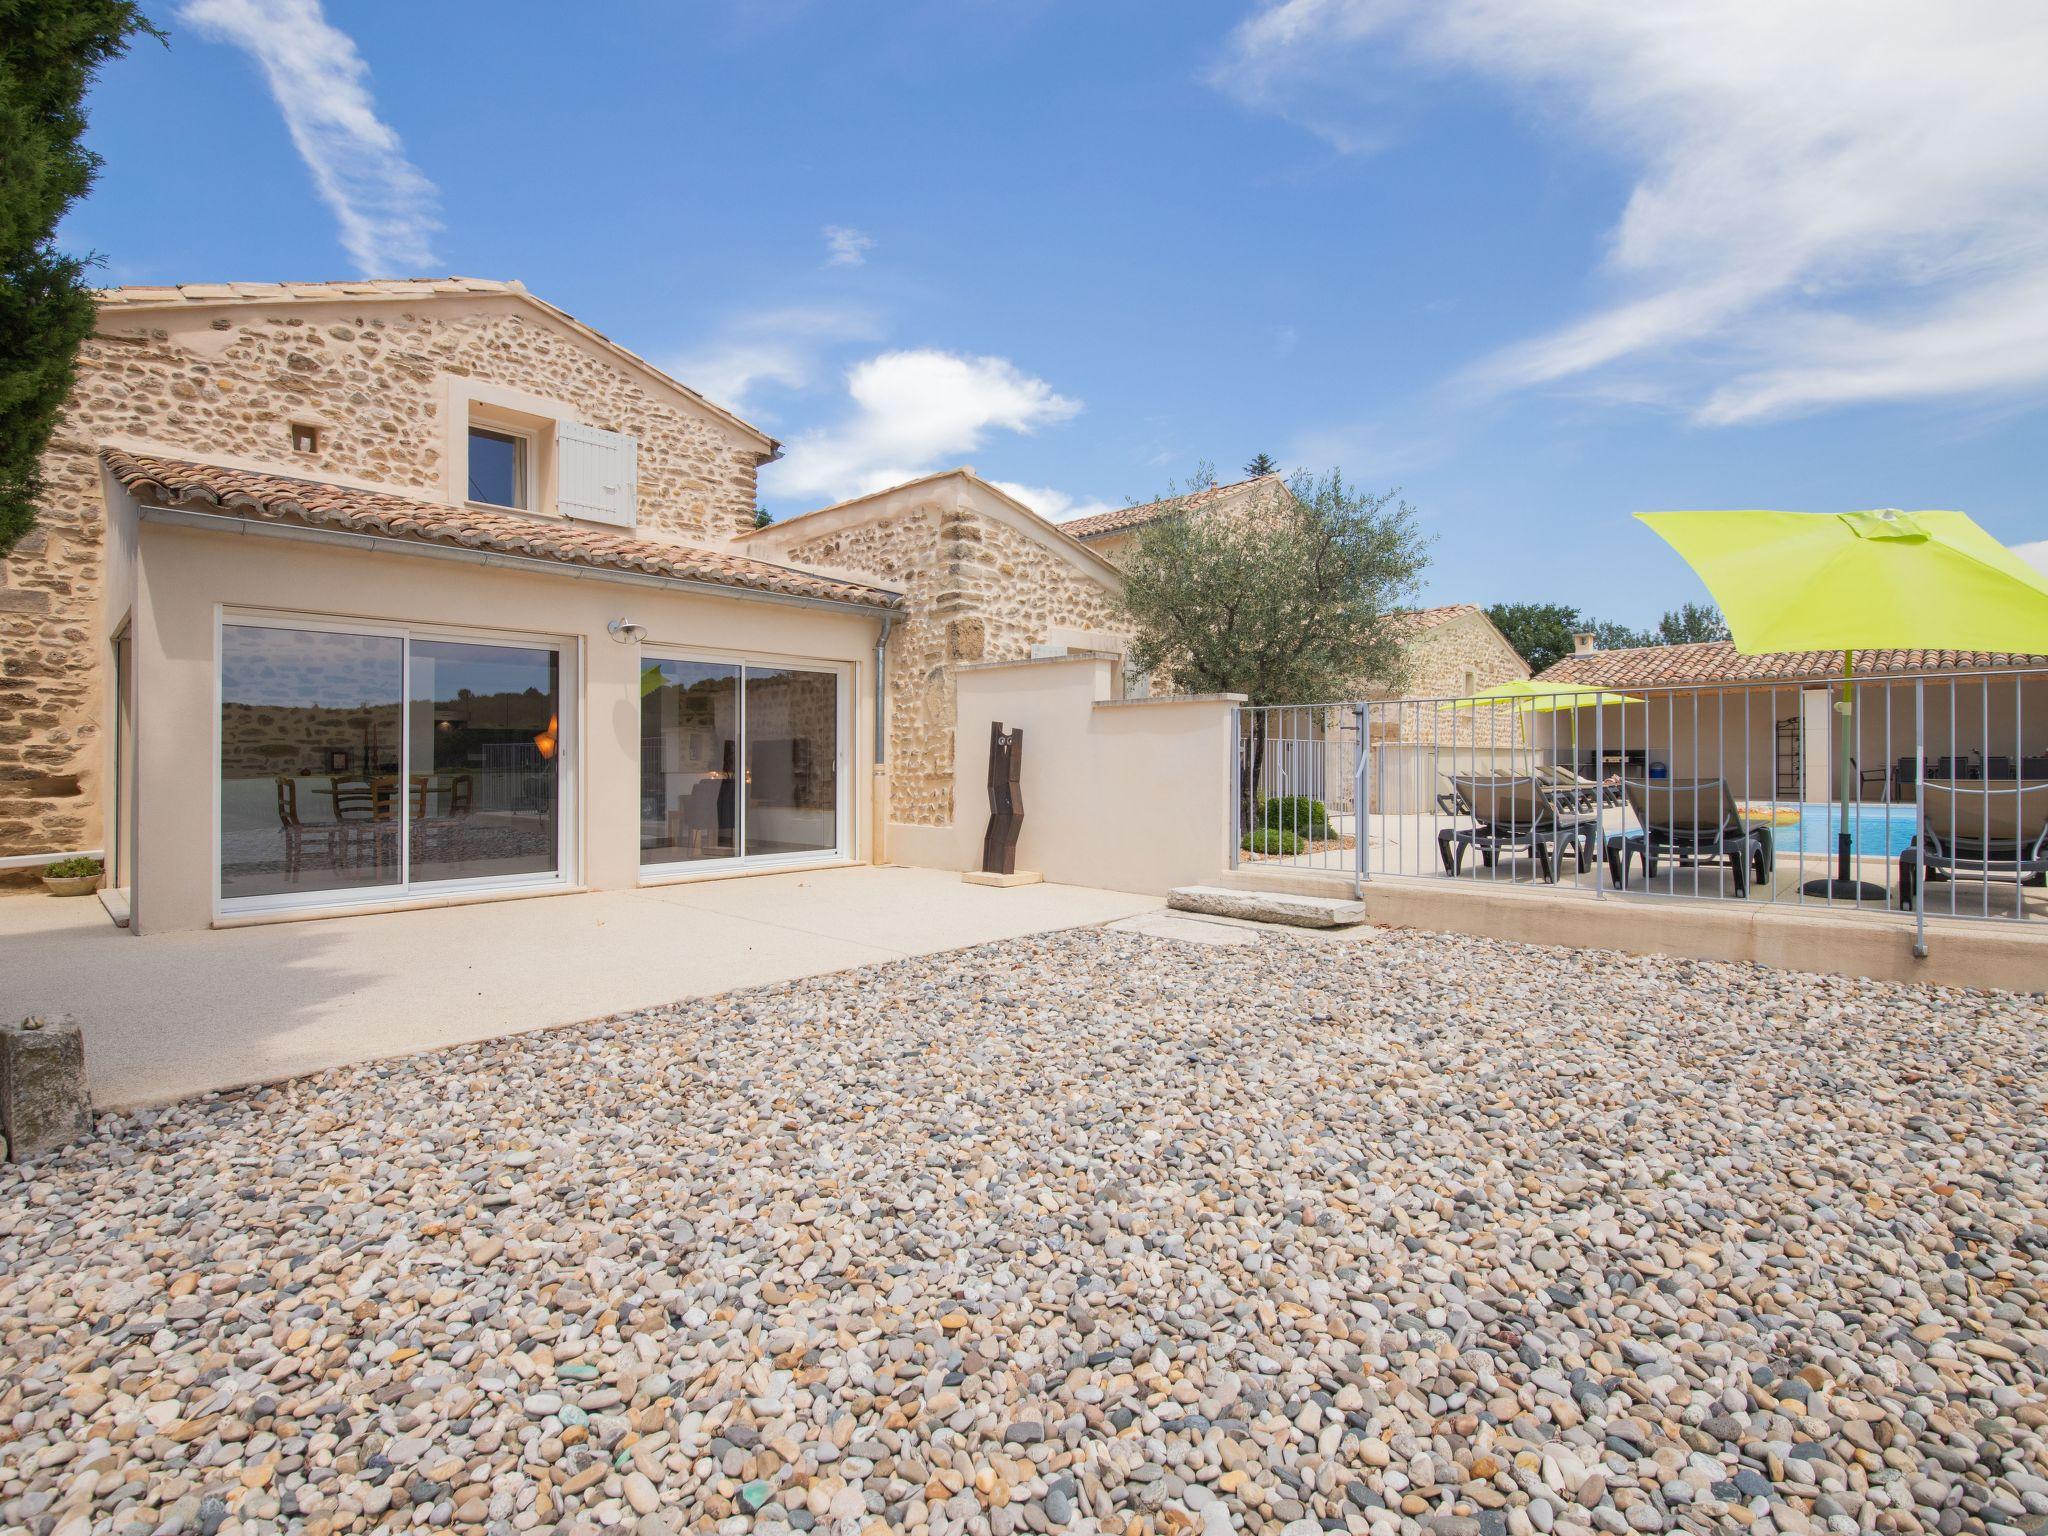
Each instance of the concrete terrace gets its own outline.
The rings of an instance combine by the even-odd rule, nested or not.
[[[1050,884],[1005,891],[966,886],[956,874],[917,869],[863,867],[548,897],[213,931],[134,936],[115,927],[94,899],[54,900],[37,893],[0,897],[0,1005],[9,1015],[68,1010],[85,1021],[91,1090],[99,1108],[174,1100],[200,1092],[502,1036],[770,983],[1078,925],[1110,922],[1161,908],[1156,898]]]

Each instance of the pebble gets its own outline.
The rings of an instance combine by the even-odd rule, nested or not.
[[[0,1525],[40,1536],[334,1536],[380,1524],[473,1532],[872,1536],[1510,1536],[1719,1530],[1912,1533],[2048,1527],[2048,1021],[2040,1000],[1383,930],[1336,942],[1280,936],[1228,950],[1094,930],[1015,940],[101,1119],[64,1157],[0,1169]]]

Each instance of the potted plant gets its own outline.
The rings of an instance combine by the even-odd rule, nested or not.
[[[97,858],[78,856],[55,861],[42,870],[43,885],[55,896],[79,896],[91,894],[98,889],[103,873],[103,866]]]

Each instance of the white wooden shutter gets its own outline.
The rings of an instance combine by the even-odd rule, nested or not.
[[[630,434],[609,431],[565,421],[556,425],[558,510],[565,516],[629,528],[635,527],[637,512],[637,439]]]

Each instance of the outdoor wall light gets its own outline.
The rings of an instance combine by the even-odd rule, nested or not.
[[[608,631],[613,639],[622,644],[638,643],[644,641],[647,632],[645,626],[622,617],[611,619],[608,625]]]

